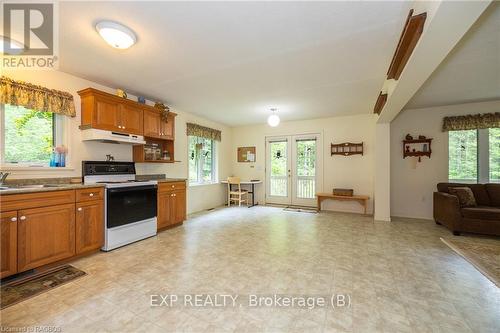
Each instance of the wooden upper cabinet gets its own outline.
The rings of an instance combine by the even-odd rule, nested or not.
[[[0,279],[11,275],[17,273],[17,211],[11,211],[9,212],[4,212],[0,213],[0,234],[1,258],[0,265],[1,263]]]
[[[51,263],[73,256],[75,253],[75,203],[39,208],[27,209],[18,211],[17,233],[18,237],[18,271],[23,271]]]
[[[76,238],[76,254],[79,254],[98,249],[102,247],[104,243],[104,205],[102,200],[97,200],[95,201],[76,203]]]
[[[100,97],[95,97],[95,109],[92,116],[92,127],[105,130],[116,131],[120,131],[120,109],[119,105],[112,100]]]
[[[120,120],[121,130],[127,133],[139,135],[143,135],[143,110],[137,107],[132,107],[128,105],[122,104],[120,110]]]
[[[136,102],[91,88],[87,88],[78,92],[81,98],[81,126],[105,130],[130,134],[143,135],[143,109],[145,106]]]
[[[161,121],[160,116],[158,111],[154,110],[145,110],[144,113],[144,136],[156,138],[161,138]]]

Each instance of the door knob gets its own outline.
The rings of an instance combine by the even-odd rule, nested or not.
[[[16,222],[17,221],[17,217],[12,217],[11,220],[12,222]]]

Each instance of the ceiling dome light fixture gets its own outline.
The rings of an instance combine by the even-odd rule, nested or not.
[[[268,117],[267,121],[269,125],[269,126],[274,127],[278,126],[280,122],[280,119],[278,115],[274,113],[278,110],[275,108],[271,108],[272,114]]]
[[[137,39],[135,34],[132,30],[125,26],[115,22],[109,21],[101,21],[96,24],[96,30],[105,41],[110,45],[115,48],[120,49],[126,49],[130,47],[136,43]]]

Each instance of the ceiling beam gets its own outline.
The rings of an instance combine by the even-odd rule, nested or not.
[[[419,41],[405,67],[400,77],[389,91],[387,100],[380,114],[378,123],[388,123],[392,121],[429,77],[485,10],[492,0],[480,1],[442,1],[438,3],[429,2],[431,6],[428,11],[428,17],[424,31]]]

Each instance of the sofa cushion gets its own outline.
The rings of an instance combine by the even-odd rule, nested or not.
[[[438,191],[441,192],[450,193],[448,188],[455,187],[469,187],[472,191],[476,200],[477,204],[483,206],[491,206],[490,197],[486,189],[485,184],[474,184],[452,183],[438,183],[437,186]]]
[[[486,184],[486,189],[490,198],[490,202],[491,206],[500,207],[500,184],[496,184],[490,183],[488,184]]]
[[[492,207],[487,207],[480,206],[476,207],[469,207],[463,208],[461,209],[463,217],[466,218],[482,220],[493,220],[500,221],[500,208]]]
[[[477,204],[474,195],[472,191],[469,187],[451,187],[449,190],[450,194],[458,197],[459,201],[461,207],[473,207],[477,206]]]

